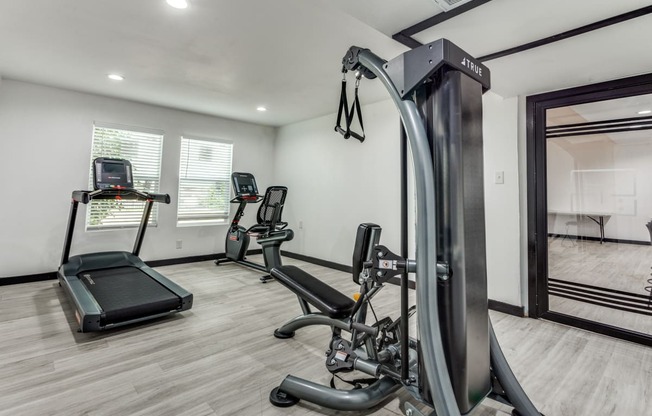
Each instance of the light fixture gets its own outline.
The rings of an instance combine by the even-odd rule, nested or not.
[[[108,78],[115,81],[123,81],[124,79],[125,78],[121,75],[117,74],[110,74],[109,73]]]
[[[437,5],[442,8],[443,12],[447,12],[455,8],[463,5],[472,1],[473,0],[434,0]]]
[[[644,110],[638,111],[639,116],[640,115],[643,115],[652,113],[652,110],[647,109],[649,110]]]
[[[256,109],[258,110],[256,111],[263,112],[267,111],[267,108],[263,106],[258,106]]]
[[[188,7],[188,3],[187,0],[166,0],[169,5],[175,8],[180,9],[185,9]]]

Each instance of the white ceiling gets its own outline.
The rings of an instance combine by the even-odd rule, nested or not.
[[[432,0],[190,0],[190,8],[181,11],[167,6],[164,0],[0,0],[0,77],[21,80],[269,125],[278,126],[335,112],[339,101],[340,60],[350,45],[366,47],[388,60],[408,49],[390,38],[393,33],[441,12]],[[493,91],[505,97],[541,92],[638,74],[652,72],[652,56],[646,43],[652,34],[652,16],[645,17],[487,63],[492,71]],[[494,0],[414,36],[423,43],[445,36],[475,56],[494,52],[648,5],[649,1],[614,0]],[[363,103],[375,102],[387,96],[377,81],[363,81],[361,88]],[[109,81],[105,75],[114,72],[125,74],[124,82]],[[270,110],[261,114],[254,109],[263,104]]]
[[[644,110],[652,110],[652,93],[634,96],[593,102],[548,110],[546,122],[548,126],[554,126],[586,122],[594,122],[641,117],[649,118],[650,114],[641,115],[637,112]],[[648,130],[636,130],[613,133],[601,133],[589,135],[564,137],[550,139],[561,145],[565,143],[573,144],[602,143],[609,141],[618,145],[631,145],[652,144],[652,132]],[[574,151],[583,151],[579,148]]]
[[[590,122],[628,118],[641,117],[650,117],[652,114],[638,114],[639,111],[648,111],[652,110],[652,94],[644,94],[635,96],[594,102],[571,106],[572,110],[580,115],[586,121]]]

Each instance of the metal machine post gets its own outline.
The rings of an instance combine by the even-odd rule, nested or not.
[[[142,216],[133,250],[132,253],[138,257],[141,249],[145,233],[147,229],[149,219],[153,205],[154,200],[148,199],[146,202],[145,208]]]
[[[74,230],[77,213],[78,209],[79,201],[73,199],[71,203],[69,218],[67,226],[66,234],[64,242],[64,247],[62,255],[61,264],[62,265],[68,262],[70,253]]]
[[[438,300],[443,341],[451,380],[459,408],[462,413],[467,413],[491,391],[486,262],[484,208],[483,169],[482,106],[483,84],[456,69],[443,65],[432,77],[432,81],[419,88],[415,95],[427,132],[434,165],[437,220],[437,261],[449,265],[451,278],[438,281]],[[424,397],[428,397],[427,385],[423,385]]]

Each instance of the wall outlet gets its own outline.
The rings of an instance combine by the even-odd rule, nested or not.
[[[176,249],[182,249],[183,241],[181,240],[176,240]]]
[[[504,171],[496,171],[495,174],[495,184],[504,184]]]

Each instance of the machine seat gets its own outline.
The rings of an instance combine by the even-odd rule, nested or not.
[[[352,311],[355,303],[352,299],[333,288],[306,272],[295,266],[287,265],[271,269],[270,274],[281,283],[300,297],[326,315],[334,319],[340,319],[350,317]]]

